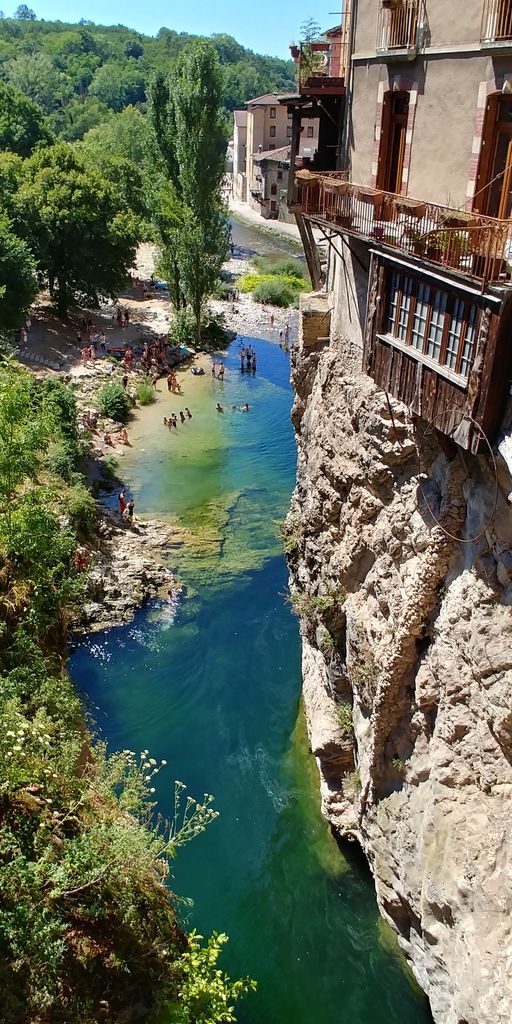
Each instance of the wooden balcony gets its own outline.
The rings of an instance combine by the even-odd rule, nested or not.
[[[295,181],[300,188],[300,206],[303,214],[320,225],[374,242],[381,246],[434,265],[479,282],[496,286],[510,285],[512,278],[512,222],[447,208],[434,204],[350,183],[345,173],[316,174],[309,171],[299,171]]]
[[[481,42],[485,45],[497,45],[505,43],[512,43],[512,3],[508,0],[484,0],[481,33]]]
[[[422,0],[381,0],[379,7],[377,29],[377,52],[398,59],[411,58],[416,55],[418,43],[418,31],[420,26],[423,9]]]

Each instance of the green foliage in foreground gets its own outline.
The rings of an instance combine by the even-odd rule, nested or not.
[[[129,416],[131,405],[130,397],[125,389],[119,381],[110,381],[103,385],[98,393],[97,398],[98,407],[102,415],[110,418],[117,422],[126,422]]]
[[[216,966],[224,936],[213,936],[204,947],[194,933],[188,939],[179,926],[174,902],[165,884],[172,856],[216,817],[209,795],[200,804],[185,795],[183,783],[175,783],[174,819],[165,823],[154,815],[155,776],[167,766],[150,757],[148,751],[108,754],[104,746],[94,742],[85,727],[81,705],[61,666],[70,617],[82,593],[82,577],[75,565],[77,542],[94,503],[76,471],[71,485],[52,468],[46,450],[49,440],[55,446],[71,443],[77,432],[73,395],[60,382],[44,384],[10,363],[0,365],[0,766],[0,972],[2,1024],[96,1024],[100,1021],[119,1021],[134,1013],[149,1024],[163,1018],[186,1024],[217,1024],[232,1020],[235,999],[252,986],[248,981],[231,982]]]

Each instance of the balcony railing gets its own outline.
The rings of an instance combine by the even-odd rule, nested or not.
[[[512,3],[508,0],[484,0],[484,5],[481,32],[481,41],[484,43],[497,43],[501,42],[512,41]]]
[[[301,171],[297,176],[297,183],[301,188],[300,202],[303,214],[366,240],[373,240],[390,248],[484,283],[499,285],[509,284],[512,280],[512,222],[446,208],[438,205],[352,184],[343,178],[343,173],[322,175]]]
[[[381,53],[391,53],[397,51],[415,53],[417,48],[418,34],[422,4],[421,0],[381,0],[378,17],[377,34],[377,51]]]

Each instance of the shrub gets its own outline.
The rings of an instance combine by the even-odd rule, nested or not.
[[[131,404],[129,396],[120,382],[112,381],[105,384],[100,390],[97,397],[98,405],[101,414],[110,418],[118,422],[125,422],[128,418]]]
[[[67,501],[67,511],[71,525],[78,533],[86,535],[90,533],[95,522],[96,518],[96,504],[88,488],[82,483],[76,482],[69,490]]]
[[[271,275],[281,275],[296,278],[303,280],[304,278],[304,268],[302,263],[299,259],[289,258],[284,258],[269,266],[266,272]]]
[[[260,282],[253,292],[253,297],[255,301],[268,303],[278,307],[285,308],[291,305],[294,300],[294,292],[292,288],[281,280],[277,279]]]
[[[138,401],[141,406],[146,406],[152,404],[156,398],[154,389],[149,378],[145,377],[137,384],[136,395]]]
[[[307,286],[303,278],[291,275],[279,274],[268,273],[260,274],[251,273],[243,275],[238,282],[240,290],[245,293],[249,292],[253,292],[262,284],[274,284],[278,282],[290,289],[292,292],[305,290]]]
[[[405,760],[398,758],[392,758],[391,764],[394,770],[402,779],[405,778],[407,770],[407,764]]]
[[[50,444],[48,452],[47,461],[48,466],[52,472],[62,477],[64,480],[69,481],[74,473],[77,469],[80,461],[82,452],[78,442],[68,437],[62,437]]]

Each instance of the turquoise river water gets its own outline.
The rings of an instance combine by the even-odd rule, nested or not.
[[[288,580],[275,524],[284,517],[294,483],[295,447],[290,418],[289,358],[276,344],[257,340],[258,374],[240,375],[236,342],[230,347],[225,384],[183,373],[183,399],[160,393],[158,402],[131,429],[133,448],[121,467],[139,513],[167,517],[181,529],[170,562],[185,586],[175,614],[160,602],[142,611],[131,625],[85,639],[71,655],[70,672],[90,707],[98,730],[112,748],[149,749],[152,756],[167,759],[169,766],[159,777],[158,803],[164,815],[170,810],[174,779],[182,779],[191,795],[213,794],[220,817],[182,852],[173,866],[172,888],[194,902],[183,906],[182,917],[203,934],[222,929],[231,936],[221,960],[233,976],[251,975],[259,987],[238,1006],[240,1024],[424,1024],[431,1020],[424,997],[412,983],[390,933],[379,918],[369,875],[354,851],[341,853],[320,813],[316,767],[308,752],[300,698],[300,655],[297,623],[284,596]],[[189,405],[194,417],[172,434],[162,425],[163,414]],[[232,408],[246,401],[252,405],[248,415]],[[217,400],[226,412],[215,412]]]

